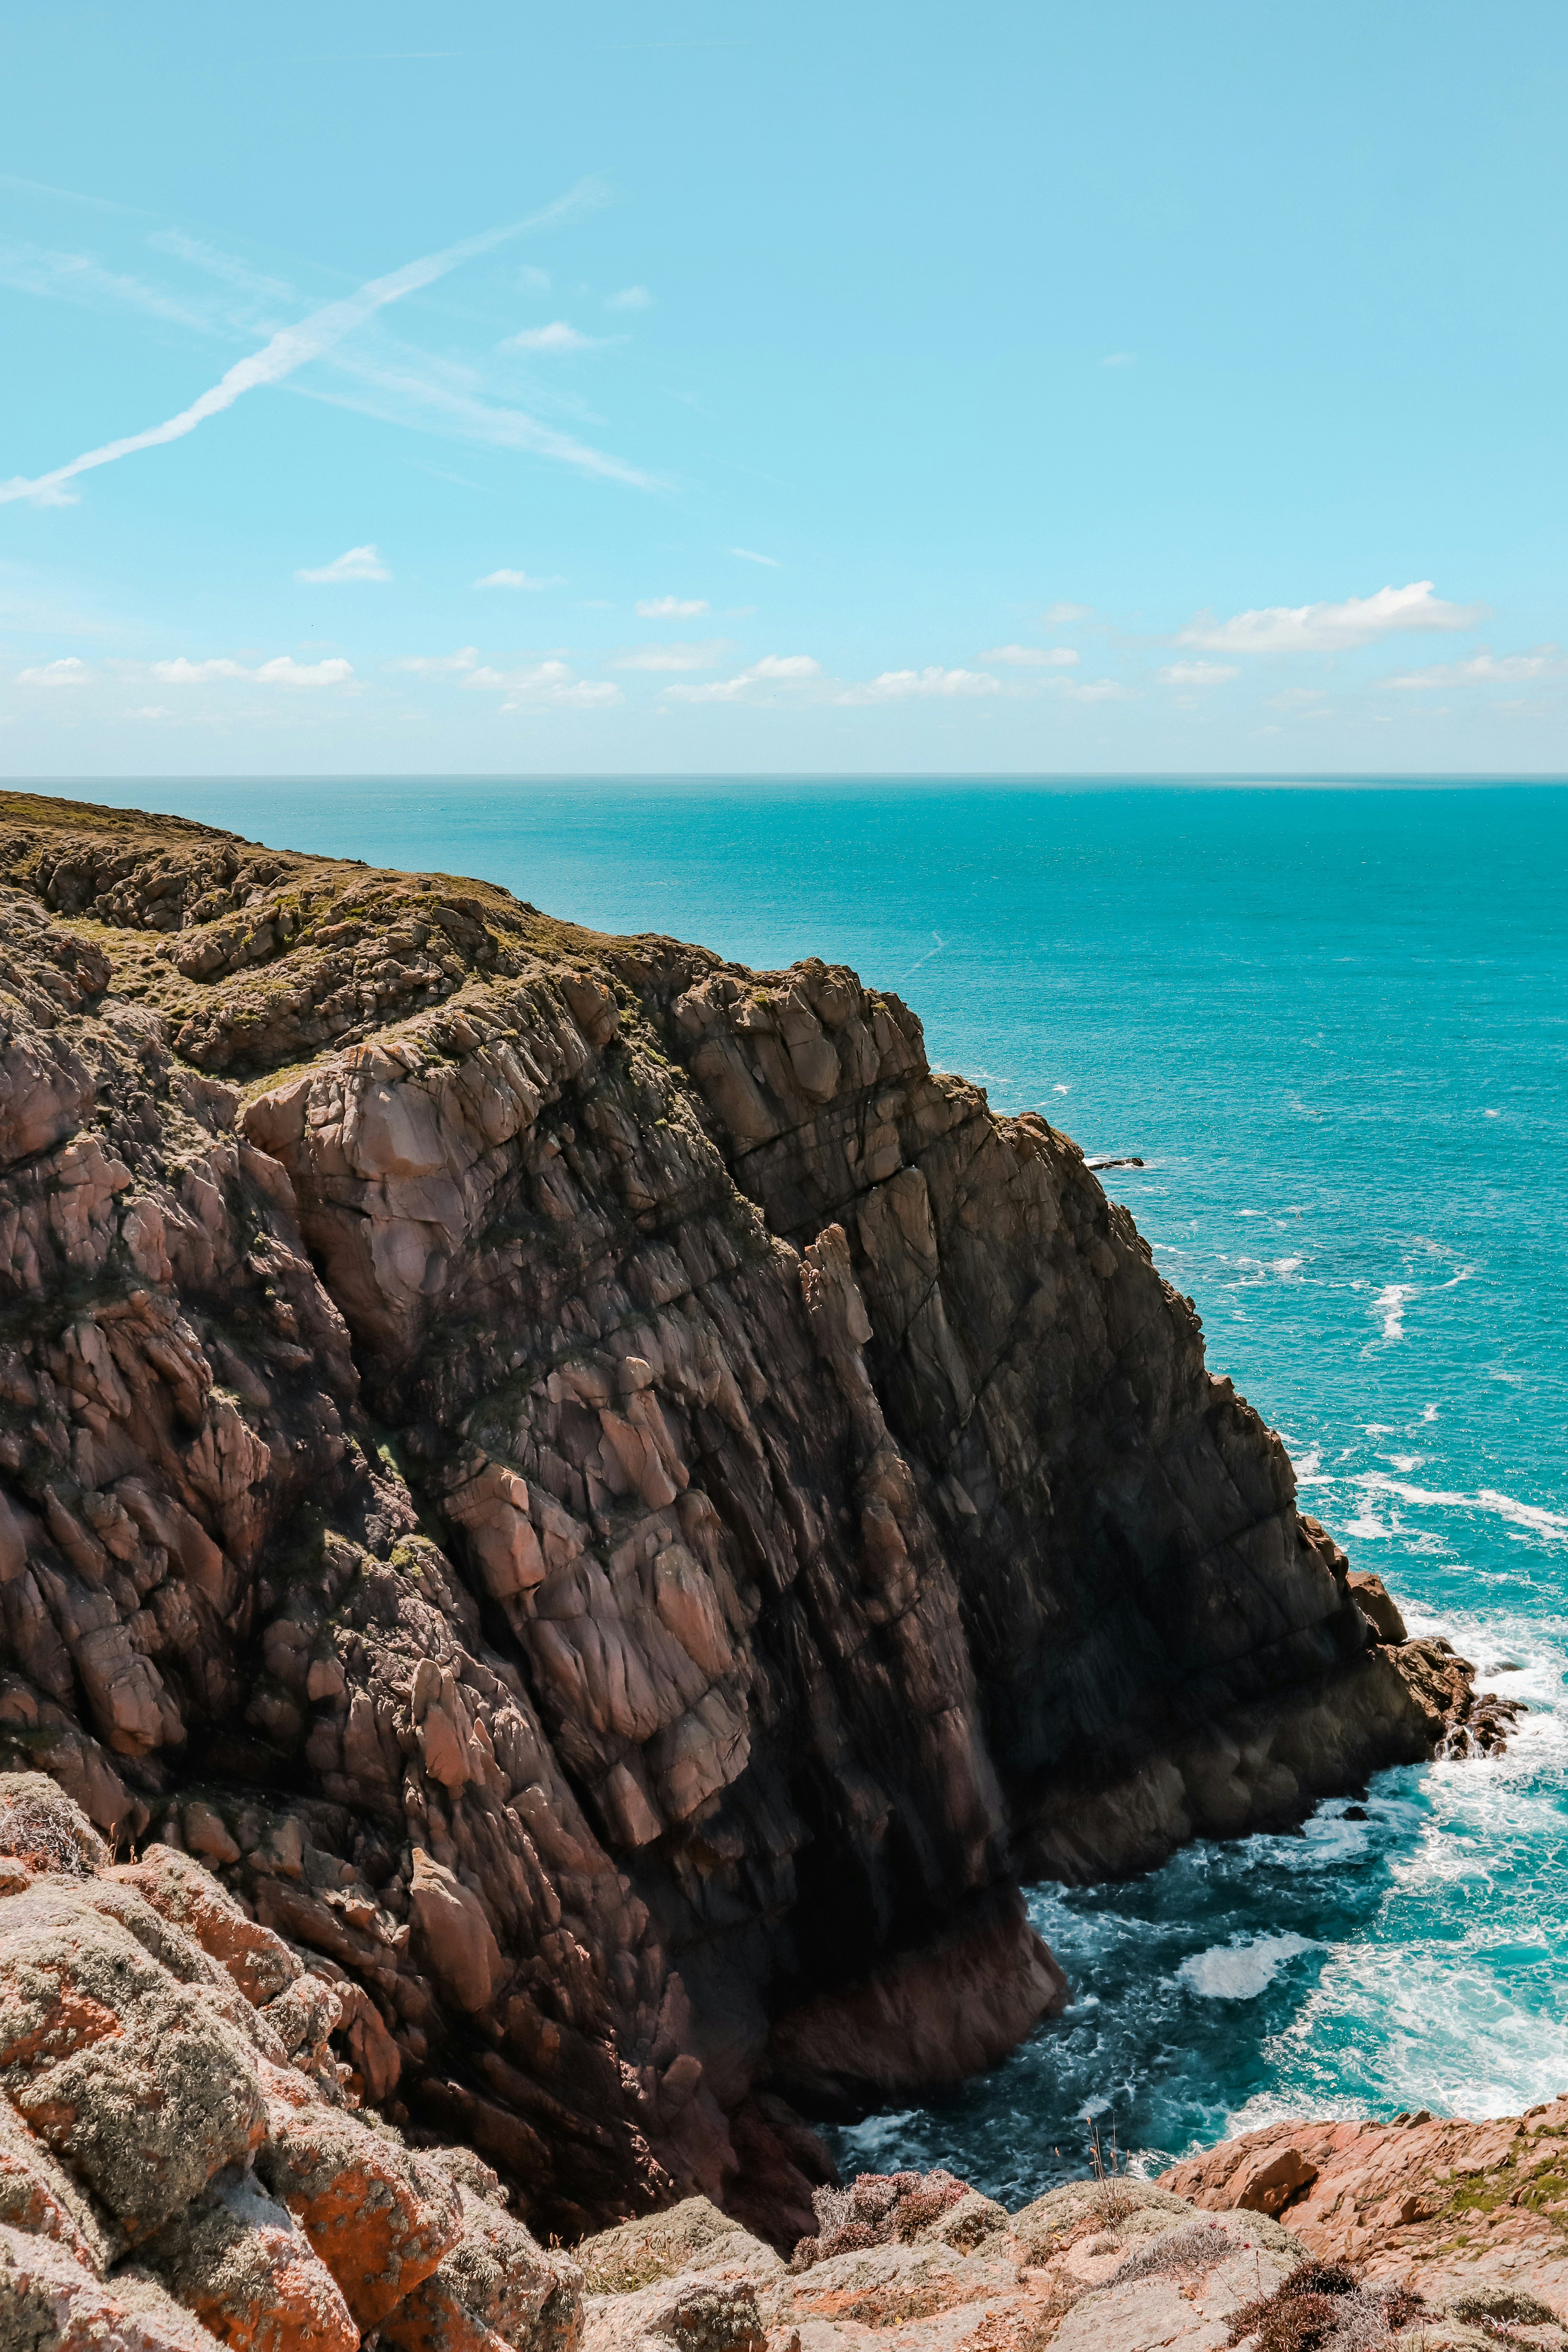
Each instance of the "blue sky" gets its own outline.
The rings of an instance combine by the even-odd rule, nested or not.
[[[10,775],[584,772],[1556,772],[1568,769],[1563,475],[1568,13],[1553,5],[276,5],[262,14],[177,5],[10,9],[0,27],[7,137],[0,152],[0,763]]]

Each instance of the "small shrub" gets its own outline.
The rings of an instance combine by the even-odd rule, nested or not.
[[[110,1860],[108,1851],[79,1807],[42,1773],[0,1774],[0,1853],[29,1864],[35,1871],[89,1878]]]
[[[1089,2156],[1096,2186],[1096,2200],[1100,2214],[1108,2224],[1113,2224],[1128,2218],[1137,2206],[1121,2177],[1124,2159],[1119,2155],[1113,2126],[1108,2156],[1101,2144],[1098,2125],[1093,2125],[1090,2131]]]
[[[1401,2287],[1367,2288],[1344,2264],[1311,2259],[1297,2266],[1270,2295],[1255,2299],[1231,2314],[1229,2341],[1232,2347],[1252,2337],[1256,2352],[1366,2352],[1408,2325],[1423,2307],[1420,2297]]]
[[[965,2183],[940,2169],[925,2176],[910,2171],[889,2175],[861,2174],[847,2188],[822,2187],[813,2189],[813,2205],[818,2227],[816,2234],[798,2241],[791,2259],[791,2268],[798,2272],[837,2254],[898,2241],[910,2243],[924,2227],[970,2193]]]

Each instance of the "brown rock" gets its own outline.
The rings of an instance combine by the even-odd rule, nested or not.
[[[1232,2181],[1235,2208],[1278,2215],[1317,2179],[1318,2169],[1295,2146],[1288,2146],[1277,2151],[1271,2150],[1241,2169]]]
[[[17,2231],[58,2241],[64,2252],[89,2271],[101,2274],[119,2248],[113,2233],[106,2229],[89,2199],[5,2097],[0,2095],[0,2222]]]
[[[859,2108],[946,2090],[994,2064],[1037,2021],[1060,2011],[1068,1996],[1066,1979],[1048,1950],[1028,1926],[1021,1898],[980,1906],[973,1925],[950,1930],[931,1945],[889,1962],[861,1985],[827,1994],[787,2014],[774,2028],[769,2051],[775,2077],[785,2092],[816,2108]]]
[[[433,2271],[462,2234],[462,2210],[457,2188],[435,2162],[414,2156],[393,2134],[377,2131],[312,2097],[299,2076],[288,2077],[263,2066],[268,2097],[268,2136],[255,2160],[257,2176],[271,2197],[289,2210],[342,2293],[356,2327],[365,2330],[378,2326],[396,2305]]]
[[[462,2206],[462,2235],[427,2278],[414,2289],[382,2325],[382,2342],[402,2352],[574,2352],[582,2335],[583,2277],[575,2263],[562,2255],[545,2255],[523,2225],[506,2212],[496,2176],[475,2159],[459,2156],[447,2161],[458,2182]]]
[[[361,2334],[332,2276],[288,2212],[262,2193],[252,2173],[220,2180],[162,2231],[147,2251],[146,2260],[180,2305],[195,2314],[214,2336],[237,2352],[355,2352]]]
[[[1199,2206],[1218,2213],[1236,2208],[1273,2169],[1304,2173],[1288,2205],[1288,2227],[1314,2254],[1349,2264],[1370,2280],[1406,2282],[1436,2306],[1459,2314],[1467,2297],[1480,2314],[1487,2297],[1529,2296],[1568,2320],[1568,2260],[1562,2231],[1568,2213],[1560,2154],[1568,2122],[1568,2097],[1515,2117],[1473,2122],[1420,2115],[1389,2123],[1340,2121],[1281,2124],[1218,2145],[1173,2168],[1164,2184]]]
[[[1347,1586],[1381,1642],[1402,1645],[1409,1638],[1401,1612],[1378,1575],[1372,1570],[1350,1570],[1346,1578]]]
[[[151,1846],[140,1863],[114,1870],[110,1876],[137,1890],[163,1917],[182,1930],[224,1967],[247,2000],[256,2007],[274,2000],[300,1974],[300,1964],[279,1937],[247,1916],[206,1867],[165,1845]]]
[[[436,1976],[465,2011],[478,2012],[488,2007],[504,1973],[500,1950],[481,1901],[448,1870],[417,1848],[414,1850],[410,1897]]]
[[[247,2157],[261,2137],[266,2113],[251,2051],[205,1991],[174,1982],[123,1926],[91,1907],[89,1894],[67,1881],[44,1879],[0,1905],[0,2082],[34,2131],[92,2191],[132,2241],[146,2238],[192,2199],[221,2168]]]
[[[134,2265],[120,2270],[112,2282],[102,2282],[73,2262],[56,2242],[0,2226],[0,2342],[24,2352],[217,2352],[218,2339],[146,2273]]]

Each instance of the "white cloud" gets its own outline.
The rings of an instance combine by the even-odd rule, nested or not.
[[[462,688],[477,690],[502,690],[508,698],[500,706],[503,711],[545,708],[595,708],[618,705],[624,698],[620,688],[613,683],[579,680],[567,664],[552,656],[510,670],[499,670],[488,665],[473,665],[467,651],[445,664],[430,663],[427,667],[462,668]]]
[[[605,299],[605,309],[621,311],[643,310],[652,306],[653,298],[647,289],[640,285],[633,285],[610,295]]]
[[[733,546],[729,551],[732,556],[770,568],[782,568],[781,561],[761,552],[739,546]]]
[[[1080,682],[1067,680],[1062,681],[1062,690],[1070,698],[1082,702],[1094,703],[1135,698],[1133,690],[1110,677]]]
[[[53,687],[79,685],[88,683],[91,675],[88,667],[79,656],[60,657],[47,664],[23,668],[17,675],[18,682],[32,686]]]
[[[663,689],[668,698],[695,703],[746,700],[763,689],[761,698],[766,698],[767,688],[804,683],[820,677],[820,664],[808,656],[779,656],[766,655],[731,679],[697,686],[675,684]]]
[[[1133,363],[1136,355],[1129,352],[1118,352],[1104,355],[1100,364],[1107,368],[1121,368]]]
[[[393,671],[421,675],[437,675],[473,670],[479,664],[478,649],[469,646],[446,656],[405,656],[394,659],[388,666]]]
[[[393,576],[374,543],[350,548],[337,558],[319,568],[297,570],[293,577],[300,583],[321,584],[358,582],[388,582]]]
[[[841,704],[861,704],[916,698],[965,698],[994,695],[1001,691],[999,681],[986,673],[931,666],[920,670],[885,671],[873,680],[852,685],[834,698]]]
[[[155,705],[129,708],[124,715],[130,718],[149,720],[162,719],[173,715],[169,708]]]
[[[1546,645],[1525,654],[1497,657],[1487,649],[1468,659],[1396,677],[1385,682],[1394,688],[1406,690],[1447,688],[1466,683],[1519,683],[1568,673],[1568,657],[1554,645]]]
[[[1063,601],[1057,601],[1048,605],[1041,615],[1041,624],[1047,627],[1070,625],[1089,618],[1092,607],[1083,604]]]
[[[556,320],[540,328],[522,331],[503,341],[502,348],[542,353],[552,353],[594,348],[594,339],[587,337],[563,320]]]
[[[400,654],[396,661],[388,661],[388,670],[405,670],[415,677],[443,677],[453,670],[477,670],[479,664],[479,646],[476,645],[461,645],[456,654]]]
[[[549,291],[552,283],[550,274],[541,267],[525,265],[519,269],[516,282],[522,289],[531,291]]]
[[[138,452],[179,439],[258,386],[279,383],[323,353],[388,305],[437,279],[464,260],[489,249],[533,223],[523,222],[467,239],[365,284],[351,295],[320,309],[297,324],[276,331],[262,348],[230,367],[217,383],[175,415],[153,427],[102,445],[37,478],[16,477],[0,485],[0,504],[24,499],[41,503],[60,503],[63,484],[85,472]]]
[[[1006,645],[984,651],[980,658],[1020,667],[1048,668],[1068,667],[1078,663],[1079,656],[1076,650],[1060,646],[1047,648],[1016,645]]]
[[[500,569],[477,580],[473,584],[478,589],[499,588],[536,592],[565,583],[563,575],[553,575],[544,578],[533,578],[521,570]]]
[[[710,608],[707,599],[680,599],[671,593],[663,596],[637,601],[635,610],[640,618],[689,618],[707,614]]]
[[[1178,643],[1226,652],[1258,653],[1336,651],[1362,646],[1398,632],[1464,629],[1481,617],[1484,606],[1462,606],[1435,596],[1431,580],[1399,587],[1387,586],[1366,597],[1351,597],[1341,602],[1248,610],[1224,621],[1203,614],[1178,634]]]
[[[727,649],[728,640],[717,639],[701,642],[677,642],[647,645],[616,656],[612,666],[620,670],[684,672],[713,667]]]
[[[1161,669],[1158,675],[1163,683],[1187,687],[1215,685],[1233,679],[1240,674],[1236,666],[1198,661],[1173,664]]]
[[[152,663],[151,675],[163,684],[187,685],[237,679],[255,683],[306,687],[324,687],[342,684],[353,676],[353,665],[343,657],[331,657],[311,664],[300,664],[289,656],[279,656],[250,669],[231,659],[220,657],[194,662],[184,656]]]

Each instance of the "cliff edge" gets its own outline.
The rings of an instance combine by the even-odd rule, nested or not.
[[[1205,1362],[1199,1323],[1065,1135],[927,1066],[919,1020],[899,1001],[816,961],[759,975],[666,938],[612,940],[555,922],[489,885],[276,852],[180,820],[0,794],[0,1760],[48,1771],[111,1842],[185,1849],[336,1989],[353,2089],[418,2137],[468,2143],[506,2179],[532,2227],[568,2235],[699,2189],[786,2246],[809,2229],[821,2147],[801,2121],[949,2084],[988,2064],[1063,1999],[1061,1974],[1024,1918],[1019,1879],[1141,1870],[1188,1838],[1283,1824],[1383,1765],[1500,1741],[1507,1718],[1442,1643],[1415,1643],[1296,1499],[1280,1441]]]

